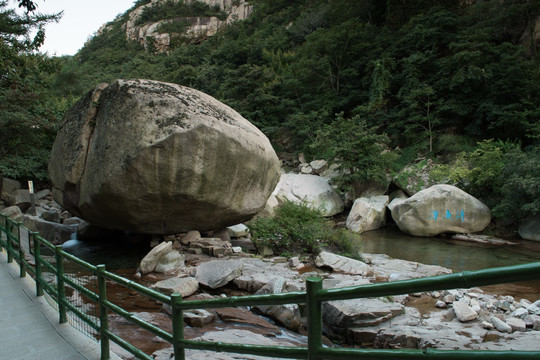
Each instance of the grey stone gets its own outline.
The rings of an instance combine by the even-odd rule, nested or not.
[[[457,301],[453,303],[453,308],[457,318],[460,322],[465,322],[474,320],[478,318],[478,313],[477,313],[464,301]]]
[[[327,169],[328,169],[328,162],[325,160],[314,160],[309,163],[309,164],[313,170],[313,171],[315,174],[319,174],[323,172]]]
[[[434,185],[428,189],[423,190],[406,200],[396,205],[392,210],[392,217],[402,231],[415,236],[434,236],[443,233],[469,233],[482,231],[491,222],[491,214],[489,208],[477,199],[458,188],[450,185]]]
[[[181,278],[177,277],[173,277],[165,280],[160,281],[152,285],[151,287],[162,292],[168,294],[177,293],[181,293],[183,298],[187,297],[195,293],[199,288],[199,284],[197,280],[193,277]]]
[[[176,250],[172,250],[159,258],[157,265],[155,267],[154,271],[160,273],[167,273],[178,269],[184,266],[185,256],[177,251]]]
[[[319,254],[315,260],[316,267],[329,267],[336,271],[342,272],[348,274],[368,276],[372,276],[373,272],[370,266],[365,263],[361,261],[334,254],[329,252],[324,251]]]
[[[278,182],[280,175],[279,161],[267,137],[258,129],[235,111],[212,97],[199,91],[179,85],[149,80],[131,79],[100,85],[84,96],[67,112],[54,142],[49,169],[49,174],[53,184],[53,197],[64,208],[97,226],[133,232],[163,235],[175,234],[195,229],[202,231],[217,229],[249,220],[261,210]]]
[[[385,195],[378,196],[367,198],[363,197],[355,200],[346,221],[346,226],[349,230],[360,233],[371,230],[378,229],[386,224],[386,208],[389,202],[389,197]]]
[[[249,232],[249,228],[246,225],[242,224],[239,224],[227,227],[228,232],[229,230],[230,237],[237,238],[243,237],[247,236]]]
[[[401,304],[397,304],[393,302],[385,302],[379,299],[365,298],[367,299],[356,299],[337,301],[323,302],[323,320],[336,329],[345,329],[350,327],[371,326],[382,323],[396,316],[401,314],[404,308]]]
[[[506,324],[510,326],[511,327],[513,331],[517,331],[524,332],[526,331],[526,322],[521,319],[513,317],[509,317],[511,318],[506,319]]]
[[[172,250],[172,244],[173,246],[172,240],[168,242],[163,242],[152,249],[141,261],[139,268],[142,274],[147,274],[154,271],[161,257],[163,256]]]
[[[184,320],[187,325],[194,327],[202,327],[206,325],[210,324],[217,320],[217,316],[215,312],[210,311],[202,309],[195,309],[191,310],[185,310],[183,313]]]
[[[538,214],[527,217],[519,227],[518,230],[519,235],[524,239],[534,241],[540,241],[540,214]]]
[[[492,316],[490,319],[491,322],[495,327],[498,331],[505,333],[512,333],[512,327],[504,322],[504,321],[498,318],[499,317]]]
[[[342,199],[323,177],[313,175],[291,174],[283,174],[280,181],[273,192],[279,201],[291,201],[297,203],[303,203],[316,209],[319,209],[324,216],[332,216],[342,212],[344,209],[344,204]]]
[[[242,262],[235,260],[214,260],[216,261],[205,262],[197,267],[196,278],[199,283],[214,289],[224,286],[236,278],[241,275],[243,266]]]

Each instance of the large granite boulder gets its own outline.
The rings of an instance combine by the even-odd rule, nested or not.
[[[326,179],[320,176],[300,174],[283,174],[280,181],[275,189],[274,193],[279,201],[291,201],[297,203],[303,203],[316,209],[320,210],[323,216],[332,216],[341,213],[344,209],[344,204],[342,200]]]
[[[141,233],[172,234],[194,230],[209,230],[222,228],[248,220],[262,209],[280,178],[279,161],[267,137],[234,110],[202,92],[178,85],[146,80],[118,80],[108,85],[101,84],[78,101],[67,113],[53,146],[49,173],[54,186],[53,195],[56,201],[73,214],[101,227]]]
[[[402,231],[415,236],[434,236],[443,233],[470,233],[482,231],[491,221],[490,209],[477,199],[458,188],[450,185],[434,185],[395,205],[391,212],[393,218]]]

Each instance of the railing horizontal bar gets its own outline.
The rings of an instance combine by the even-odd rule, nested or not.
[[[58,293],[56,288],[52,286],[48,283],[44,281],[42,281],[41,284],[46,293],[50,295],[54,300],[56,303],[58,298]]]
[[[178,342],[185,348],[203,350],[208,350],[216,352],[226,352],[244,354],[273,357],[290,358],[295,359],[307,357],[307,348],[305,347],[266,346],[259,345],[237,344],[218,342],[213,342],[189,340],[182,339]]]
[[[114,304],[107,300],[105,300],[103,304],[110,310],[128,320],[140,326],[144,329],[161,338],[172,344],[173,338],[171,334],[162,329],[139,318],[135,315],[124,309]]]
[[[89,298],[92,301],[97,303],[99,298],[99,295],[86,288],[80,284],[74,281],[70,278],[66,276],[63,276],[63,280],[71,287],[80,292],[85,296]]]
[[[317,351],[321,358],[336,360],[341,359],[345,360],[354,359],[392,360],[396,359],[411,360],[431,359],[438,360],[461,360],[466,359],[468,360],[485,359],[516,360],[526,360],[539,359],[540,352],[536,351],[507,351],[463,350],[441,350],[427,349],[423,350],[405,349],[355,349],[333,348],[324,348]]]
[[[94,330],[99,331],[100,329],[99,325],[94,322],[89,316],[81,311],[68,301],[65,301],[63,304],[72,312],[76,314],[78,318],[82,320],[94,329]]]
[[[50,249],[50,250],[55,251],[55,246],[51,243],[39,235],[38,235],[34,238],[36,239],[43,245]]]
[[[40,256],[39,257],[40,264],[46,268],[54,274],[56,274],[57,269],[56,268],[56,267],[49,262],[44,259]]]
[[[534,279],[538,279],[540,272],[540,262],[527,264],[474,271],[465,271],[460,273],[424,278],[406,280],[383,283],[363,285],[352,287],[322,290],[316,294],[319,300],[324,301],[347,300],[345,299],[373,297],[414,293],[418,292],[460,288],[469,288],[475,286],[484,286],[488,285]]]
[[[157,291],[151,289],[131,280],[125,278],[117,275],[108,271],[105,271],[104,274],[105,277],[115,282],[125,286],[128,288],[139,292],[156,300],[170,305],[171,301],[170,302],[170,297]]]
[[[61,249],[60,253],[63,257],[73,262],[74,262],[90,271],[92,275],[96,275],[97,273],[97,267],[83,260],[78,258],[71,254]]]
[[[137,357],[137,359],[148,360],[155,360],[150,356],[146,354],[120,337],[111,332],[107,330],[105,333],[108,338],[129,352]]]
[[[196,309],[202,309],[246,306],[269,305],[279,305],[295,303],[300,304],[307,302],[305,292],[290,292],[288,293],[269,294],[259,295],[239,296],[235,296],[223,298],[199,300],[184,301],[179,304],[179,308],[183,310]]]

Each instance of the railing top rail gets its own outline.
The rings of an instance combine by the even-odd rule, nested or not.
[[[361,285],[357,286],[322,290],[318,293],[318,298],[322,301],[328,301],[343,300],[355,298],[378,297],[447,289],[466,288],[514,282],[518,281],[536,279],[540,278],[540,262],[473,271],[468,271],[452,274],[390,282],[382,283]]]

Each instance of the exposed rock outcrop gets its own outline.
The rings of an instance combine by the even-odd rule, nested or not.
[[[209,17],[183,17],[155,22],[151,22],[139,24],[139,20],[146,9],[160,4],[165,2],[165,0],[153,0],[149,3],[138,7],[129,13],[129,18],[125,25],[126,36],[128,40],[136,41],[142,45],[147,49],[151,48],[158,52],[165,52],[169,50],[171,39],[177,36],[184,36],[191,39],[203,39],[216,34],[219,29],[232,22],[248,18],[252,10],[252,6],[245,0],[236,1],[232,0],[197,0],[200,2],[208,4],[211,8],[218,7],[227,15],[225,19],[221,19],[215,16]],[[160,27],[163,25],[176,22],[183,24],[183,33],[160,32]],[[182,0],[186,3],[191,3],[191,0]]]
[[[54,186],[53,196],[65,209],[97,226],[140,233],[174,234],[195,229],[202,231],[221,228],[248,220],[261,210],[279,180],[279,161],[268,139],[254,126],[232,109],[202,92],[178,85],[146,80],[118,80],[109,85],[101,85],[86,95],[68,111],[54,143],[49,171]]]

